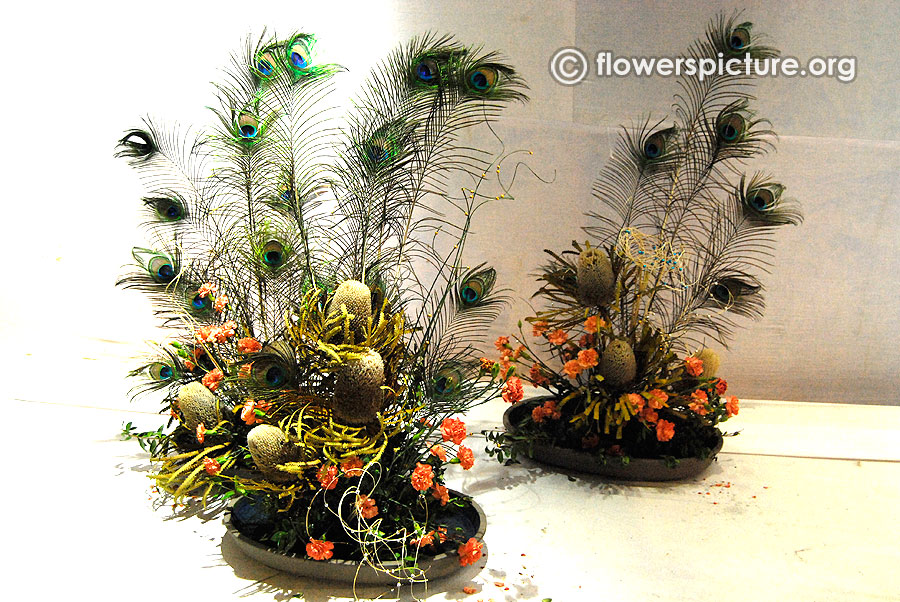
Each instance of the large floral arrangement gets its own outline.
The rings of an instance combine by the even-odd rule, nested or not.
[[[142,175],[147,188],[149,246],[134,248],[135,269],[119,283],[149,294],[161,319],[174,332],[132,376],[142,379],[135,392],[160,391],[168,425],[151,432],[124,431],[150,451],[159,490],[178,501],[194,496],[206,504],[236,499],[230,520],[245,535],[275,550],[323,561],[333,558],[360,560],[399,579],[421,579],[420,556],[449,551],[465,566],[482,555],[469,499],[446,489],[443,473],[451,463],[470,470],[474,461],[460,414],[498,392],[499,381],[481,370],[477,350],[480,334],[502,306],[492,267],[464,265],[463,250],[473,216],[485,202],[510,195],[500,167],[506,156],[458,145],[459,131],[495,118],[506,102],[523,99],[521,79],[495,56],[435,35],[413,40],[381,63],[341,128],[329,116],[330,80],[341,69],[315,61],[313,35],[297,34],[285,39],[265,38],[237,53],[219,91],[218,127],[195,136],[162,128],[150,120],[121,139],[118,152]],[[468,181],[461,194],[446,193],[451,177]]]

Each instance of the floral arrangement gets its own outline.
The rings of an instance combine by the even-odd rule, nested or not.
[[[421,557],[447,552],[466,565],[478,561],[482,549],[471,499],[446,488],[443,475],[451,464],[468,471],[475,461],[460,414],[500,392],[498,375],[484,372],[478,360],[479,335],[503,305],[492,267],[464,265],[462,250],[474,215],[484,203],[510,195],[500,167],[508,156],[457,145],[459,131],[494,119],[507,102],[525,99],[520,78],[495,56],[442,37],[426,36],[399,48],[378,68],[342,127],[334,127],[327,104],[331,78],[341,69],[315,61],[313,35],[297,34],[285,39],[264,38],[238,52],[219,91],[218,127],[196,135],[163,129],[150,119],[121,138],[118,151],[145,179],[150,245],[133,249],[134,269],[119,284],[150,294],[159,316],[174,334],[155,346],[153,356],[130,374],[141,381],[134,393],[160,392],[168,425],[140,434],[129,424],[124,431],[150,452],[159,489],[176,502],[192,496],[204,504],[232,502],[230,522],[246,537],[281,552],[320,561],[336,558],[363,562],[398,579],[422,580]],[[452,175],[472,182],[458,195],[443,191]]]
[[[666,459],[670,466],[687,457],[706,458],[717,451],[722,435],[717,425],[739,412],[739,399],[728,393],[727,381],[717,376],[720,360],[708,341],[725,346],[736,324],[734,316],[760,318],[763,304],[758,273],[768,267],[776,228],[802,221],[796,204],[781,197],[785,187],[763,174],[744,174],[742,164],[771,148],[772,131],[749,109],[754,72],[683,77],[675,103],[676,121],[671,127],[648,120],[632,130],[625,130],[593,190],[602,210],[588,215],[594,222],[584,229],[597,239],[561,253],[547,251],[552,261],[541,269],[537,294],[546,307],[527,319],[532,332],[520,330],[514,345],[507,336],[495,341],[500,361],[482,359],[504,376],[503,397],[508,403],[525,403],[529,411],[518,413],[513,432],[489,434],[496,446],[490,451],[503,461],[532,451],[536,442],[590,452],[602,463],[614,457],[626,463],[633,457]],[[723,57],[750,63],[777,55],[747,23],[720,16],[709,24],[705,38],[694,43],[687,56],[695,60]],[[524,402],[523,381],[547,392],[548,397]]]

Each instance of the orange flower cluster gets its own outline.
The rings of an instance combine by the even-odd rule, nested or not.
[[[566,332],[561,329],[558,329],[548,335],[547,338],[550,343],[554,345],[560,346],[565,344],[568,340],[568,336]]]
[[[473,536],[465,544],[461,545],[458,549],[459,562],[461,566],[467,566],[473,564],[481,558],[482,552],[483,544],[479,542]]]
[[[446,441],[450,441],[458,445],[461,444],[467,435],[465,424],[459,419],[447,418],[443,420],[440,428],[443,440]]]
[[[226,309],[229,299],[225,293],[216,297],[215,301],[214,308],[216,312],[221,313]]]
[[[242,408],[240,418],[248,425],[252,425],[262,423],[263,421],[256,413],[256,409],[265,412],[270,409],[271,405],[270,403],[259,401],[249,400],[245,402]]]
[[[243,354],[256,353],[262,349],[262,343],[254,338],[250,337],[242,338],[237,341],[237,349],[239,353]]]
[[[733,396],[725,396],[726,404],[725,403],[726,408],[727,416],[731,417],[739,413],[739,401],[737,397]]]
[[[360,458],[356,456],[354,456],[341,463],[341,469],[345,476],[350,477],[357,477],[362,475],[364,465]]]
[[[326,560],[332,558],[334,545],[332,542],[322,540],[318,540],[311,538],[310,541],[306,546],[306,554],[315,560]]]
[[[207,282],[200,287],[198,291],[198,297],[204,298],[209,294],[215,295],[218,289],[217,285]]]
[[[536,406],[532,411],[532,418],[534,422],[541,423],[546,419],[557,420],[561,418],[561,413],[557,406],[556,401],[552,400],[544,401],[544,404],[540,406]]]
[[[684,361],[686,370],[688,374],[695,377],[699,377],[702,373],[703,369],[703,362],[700,358],[692,357],[686,357]]]
[[[664,420],[659,420],[656,426],[656,434],[658,441],[664,442],[673,439],[675,432],[674,423],[668,421],[663,419]]]
[[[223,372],[217,367],[202,377],[201,383],[211,391],[215,391],[223,380],[224,376]]]
[[[411,482],[414,489],[421,492],[426,491],[432,487],[434,475],[432,467],[428,464],[418,463],[411,476]]]
[[[446,462],[447,458],[446,451],[440,443],[435,443],[430,450],[430,453],[440,459],[441,461]]]
[[[207,474],[214,476],[218,474],[221,470],[221,466],[219,462],[213,458],[205,457],[203,461],[204,469]]]
[[[691,400],[688,406],[690,410],[702,416],[708,414],[708,396],[705,390],[697,389],[691,395]]]
[[[379,512],[375,500],[365,495],[359,494],[356,503],[356,508],[359,515],[366,519],[374,518]]]
[[[440,501],[441,506],[445,506],[449,500],[449,494],[448,490],[446,486],[435,483],[433,487],[432,496],[436,499]]]
[[[502,398],[509,403],[514,404],[520,401],[524,398],[524,389],[521,380],[517,377],[512,377],[504,383],[502,390]]]
[[[549,383],[549,378],[545,376],[540,367],[536,362],[531,368],[529,374],[529,379],[534,387],[539,387],[548,383]]]
[[[198,329],[195,334],[196,341],[199,343],[224,343],[230,338],[234,336],[237,328],[237,323],[231,320],[224,322],[221,326],[215,325],[205,325]]]
[[[338,467],[330,464],[321,466],[317,473],[317,478],[322,488],[326,490],[334,489],[337,485],[338,481]]]
[[[465,471],[471,469],[474,464],[474,455],[472,450],[466,446],[460,445],[457,454],[457,458]]]

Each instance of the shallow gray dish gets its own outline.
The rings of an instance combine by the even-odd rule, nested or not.
[[[240,533],[232,523],[230,512],[225,519],[226,537],[231,537],[241,551],[256,561],[278,570],[301,576],[350,584],[355,583],[363,585],[395,585],[399,579],[381,571],[377,571],[369,565],[354,561],[337,560],[317,561],[304,556],[294,554],[288,555],[282,554]],[[447,576],[463,568],[460,564],[456,552],[438,554],[434,557],[420,555],[419,567],[425,571],[425,576],[429,579],[435,579]],[[471,503],[469,518],[477,521],[475,539],[482,540],[486,530],[486,517],[482,509],[473,499]],[[383,563],[386,570],[395,570],[400,567],[397,561]],[[464,497],[461,493],[450,490],[451,497]]]
[[[723,439],[720,434],[717,442],[707,459],[693,458],[681,458],[675,467],[669,467],[663,459],[631,458],[628,464],[623,464],[614,458],[610,458],[604,464],[599,462],[596,455],[587,452],[535,442],[533,446],[533,459],[544,464],[591,474],[596,474],[622,480],[645,481],[670,481],[690,478],[703,472],[713,461],[723,445]],[[510,434],[516,434],[515,424],[520,422],[524,417],[524,413],[530,411],[532,406],[524,404],[518,404],[508,407],[503,416],[503,425]]]

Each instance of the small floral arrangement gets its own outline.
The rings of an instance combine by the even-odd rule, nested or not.
[[[526,319],[531,328],[528,337],[521,327],[517,337],[500,336],[495,343],[499,356],[496,362],[485,359],[484,363],[506,377],[502,390],[504,400],[513,404],[523,403],[530,408],[517,425],[517,434],[494,433],[489,436],[500,446],[492,450],[501,461],[515,456],[535,440],[596,453],[600,459],[640,457],[663,458],[706,457],[722,435],[716,426],[739,412],[739,399],[727,394],[727,382],[716,375],[720,361],[715,351],[704,348],[691,355],[678,356],[672,348],[668,337],[632,310],[623,315],[621,309],[627,296],[629,307],[640,307],[654,292],[648,281],[652,274],[616,255],[614,248],[601,255],[598,249],[576,245],[574,250],[561,255],[539,278],[547,284],[537,293],[558,306]],[[585,308],[584,278],[579,292],[577,273],[585,274],[584,263],[609,262],[610,281],[608,302]],[[523,381],[550,394],[526,402]],[[576,254],[574,261],[565,257]]]

